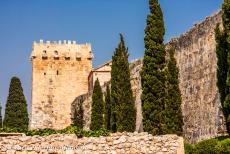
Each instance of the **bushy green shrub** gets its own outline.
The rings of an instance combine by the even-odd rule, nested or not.
[[[217,139],[208,139],[210,140],[206,140],[202,141],[195,145],[194,154],[215,154],[215,146],[217,145],[218,141]]]
[[[224,140],[217,142],[219,143],[215,146],[215,150],[216,154],[230,154],[230,138]]]
[[[230,140],[229,136],[223,136],[219,137],[202,141],[194,145],[190,144],[185,144],[185,154],[230,154]]]
[[[79,128],[79,127],[74,126],[70,126],[66,128],[61,130],[55,130],[47,128],[46,129],[32,130],[29,131],[15,128],[0,128],[0,133],[24,133],[28,136],[32,136],[36,135],[41,136],[46,136],[54,134],[76,134],[76,136],[81,137],[95,137],[104,136],[108,136],[110,132],[109,131],[105,129],[101,129],[96,131],[87,131]]]
[[[34,130],[23,132],[28,136],[32,136],[36,135],[41,136],[49,136],[47,135],[57,134],[58,132],[58,131],[51,129],[47,128],[45,129]]]
[[[185,144],[184,146],[185,150],[185,154],[193,154],[194,150],[194,145],[190,144]]]
[[[20,128],[0,128],[0,133],[23,133],[27,131]]]

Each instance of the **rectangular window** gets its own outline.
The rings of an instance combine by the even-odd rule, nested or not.
[[[70,57],[65,57],[65,60],[70,60]]]
[[[76,58],[77,61],[81,61],[81,58],[79,57]]]

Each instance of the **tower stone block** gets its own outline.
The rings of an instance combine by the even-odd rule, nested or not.
[[[53,42],[48,41],[44,43],[41,39],[40,43],[34,42],[31,56],[32,70],[32,97],[31,110],[30,125],[30,129],[40,129],[44,128],[61,129],[65,128],[71,124],[71,104],[77,96],[81,95],[88,92],[88,76],[92,69],[92,60],[93,56],[90,44],[78,44],[77,45],[75,41]]]

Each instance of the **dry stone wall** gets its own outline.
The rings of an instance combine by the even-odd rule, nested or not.
[[[19,136],[1,137],[0,140],[0,153],[3,154],[52,154],[100,154],[147,154],[184,154],[183,138],[175,135],[155,136],[145,133],[138,133],[120,133],[112,134],[107,137],[102,137],[94,138],[96,137],[84,138],[78,138],[73,134],[65,135],[61,134],[57,134],[43,137],[39,136],[29,137],[31,136],[25,136],[17,137]]]

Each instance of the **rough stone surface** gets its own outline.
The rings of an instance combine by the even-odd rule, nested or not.
[[[10,137],[2,137],[0,143],[0,153],[3,154],[44,154],[48,153],[57,154],[92,154],[92,153],[99,154],[133,154],[147,154],[145,153],[152,154],[158,153],[167,154],[184,154],[184,149],[183,138],[175,135],[153,136],[147,133],[116,133],[106,137],[102,137],[94,138],[96,137],[84,138],[78,138],[73,134],[65,135],[61,134],[49,135],[51,136],[37,137],[39,136],[29,137],[25,136],[21,138],[12,136]],[[21,139],[25,137],[27,139]]]
[[[85,94],[78,96],[73,102],[71,106],[72,116],[72,120],[74,117],[74,113],[75,109],[79,107],[80,105],[81,104],[82,104],[83,110],[83,122],[84,130],[89,130],[90,128],[91,118],[92,98],[92,92],[92,91]]]
[[[142,88],[141,87],[141,80],[140,73],[139,73],[142,67],[143,63],[142,59],[141,59],[134,61],[130,66],[131,83],[133,95],[135,100],[136,112],[136,131],[141,132],[143,131],[142,116],[141,99]]]
[[[30,123],[30,129],[46,128],[61,129],[66,127],[71,124],[71,104],[77,96],[88,92],[88,76],[92,69],[92,60],[93,56],[91,50],[91,44],[83,44],[81,45],[74,42],[68,42],[70,41],[62,43],[48,42],[45,43],[41,42],[38,43],[34,42],[31,56],[32,68],[32,101]]]
[[[189,142],[193,143],[198,141],[204,139],[220,135],[225,133],[225,127],[224,118],[222,113],[220,100],[219,98],[218,89],[216,85],[217,81],[217,59],[216,55],[215,28],[217,23],[222,23],[221,16],[221,12],[220,12],[210,17],[207,17],[203,22],[194,26],[191,30],[177,38],[171,40],[168,45],[174,46],[176,50],[175,55],[179,71],[180,88],[182,96],[182,110],[184,119],[184,133],[185,137]]]

